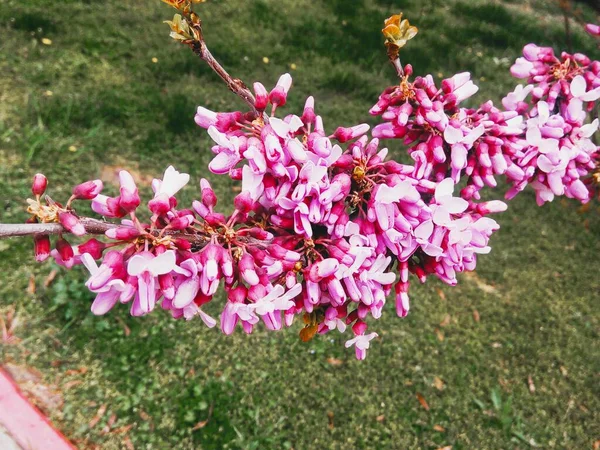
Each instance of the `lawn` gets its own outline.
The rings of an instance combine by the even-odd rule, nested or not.
[[[411,312],[405,320],[396,317],[392,303],[371,329],[380,332],[365,361],[358,362],[336,334],[303,343],[298,338],[299,324],[278,334],[260,330],[248,337],[239,330],[229,338],[199,321],[175,322],[160,311],[143,318],[130,318],[123,306],[100,318],[88,312],[92,297],[82,285],[85,275],[81,268],[67,273],[52,264],[35,265],[29,239],[0,240],[0,316],[6,318],[13,306],[20,321],[14,332],[19,341],[0,344],[0,361],[40,379],[38,400],[62,431],[82,448],[312,449],[321,448],[524,449],[528,448],[589,449],[600,437],[600,276],[600,210],[597,204],[582,212],[574,201],[559,200],[538,209],[532,191],[525,191],[497,218],[502,228],[492,239],[492,253],[480,258],[476,273],[464,275],[455,289],[432,279],[423,287],[413,283]],[[149,195],[149,181],[170,163],[199,180],[210,161],[209,138],[192,120],[197,105],[221,111],[244,107],[191,51],[169,40],[165,21],[174,11],[157,0],[27,0],[0,0],[0,222],[22,222],[31,175],[41,170],[49,177],[52,198],[65,199],[72,184],[102,176],[112,193],[115,169],[131,169]],[[272,86],[282,72],[290,71],[295,80],[286,111],[299,112],[307,95],[314,95],[327,130],[364,121],[375,123],[366,114],[381,90],[395,81],[379,33],[384,18],[401,10],[421,31],[403,53],[403,62],[412,62],[416,74],[432,73],[437,79],[468,69],[481,88],[472,103],[492,98],[496,102],[516,84],[507,70],[527,42],[566,48],[561,12],[552,1],[416,0],[215,0],[199,6],[209,47],[234,76]],[[573,24],[572,47],[597,58],[599,53],[593,41]],[[233,195],[233,182],[211,175],[225,210]],[[191,182],[182,195],[187,203],[197,194],[197,184]],[[405,157],[396,141],[389,146],[398,157]],[[586,8],[582,12],[591,22],[595,18]],[[489,196],[502,197],[502,187]]]

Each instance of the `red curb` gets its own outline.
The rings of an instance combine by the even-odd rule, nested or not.
[[[0,368],[0,424],[7,430],[9,434],[23,449],[32,450],[73,450],[77,449],[59,431],[55,429],[45,415],[25,398],[16,384],[4,369]]]

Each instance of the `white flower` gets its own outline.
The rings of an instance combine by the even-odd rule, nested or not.
[[[155,192],[155,198],[162,194],[172,197],[188,183],[190,179],[190,175],[185,173],[178,172],[173,166],[169,166],[164,173],[162,181],[156,180],[153,184]]]

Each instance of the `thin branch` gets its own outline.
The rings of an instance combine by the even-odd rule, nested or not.
[[[69,233],[60,223],[39,223],[37,224],[0,224],[0,238],[23,236],[28,236],[38,234],[52,234]],[[118,225],[89,218],[79,218],[80,221],[88,234],[103,234],[109,229],[117,227]]]
[[[31,236],[42,234],[51,235],[71,233],[63,227],[60,223],[17,224],[4,224],[0,223],[0,239],[5,238]],[[83,225],[86,231],[87,235],[104,235],[107,230],[118,227],[119,225],[91,218],[83,217],[78,219]],[[210,242],[210,238],[200,234],[192,234],[176,231],[165,230],[164,234],[174,238],[186,240],[202,248]],[[238,241],[261,248],[266,247],[271,243],[271,240],[261,240],[251,237],[238,237]],[[157,236],[160,230],[156,230],[153,234]]]
[[[249,106],[257,117],[261,114],[255,109],[255,98],[253,94],[241,80],[233,78],[220,64],[214,57],[208,49],[204,40],[203,39],[199,41],[192,41],[189,45],[193,52],[207,63],[213,70],[227,85],[229,89],[243,100]]]

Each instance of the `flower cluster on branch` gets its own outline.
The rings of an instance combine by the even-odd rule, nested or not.
[[[191,10],[192,1],[163,0],[184,14],[169,22],[173,38],[188,45],[205,60],[249,106],[249,111],[215,112],[199,106],[194,119],[214,140],[209,170],[242,183],[230,216],[217,211],[217,198],[208,180],[200,180],[198,199],[190,205],[179,206],[176,195],[191,177],[170,167],[152,185],[154,196],[146,204],[146,213],[131,173],[120,171],[118,197],[101,195],[103,185],[98,179],[76,186],[65,207],[44,196],[47,180],[36,174],[32,189],[35,199],[29,201],[30,222],[60,223],[65,231],[78,236],[93,232],[71,206],[74,200],[91,200],[92,209],[104,218],[122,220],[103,230],[103,242],[94,238],[74,247],[60,234],[52,250],[49,234],[35,234],[36,259],[41,262],[50,256],[66,269],[82,263],[91,274],[85,285],[95,294],[91,312],[103,315],[119,303],[128,304],[133,317],[148,314],[159,306],[176,318],[200,317],[209,328],[218,322],[202,309],[222,287],[227,294],[220,316],[220,331],[230,335],[238,324],[248,334],[261,322],[269,331],[292,325],[295,317],[302,316],[301,340],[306,341],[320,333],[353,331],[345,346],[354,346],[357,358],[363,359],[376,332],[367,333],[367,318],[381,318],[387,298],[393,293],[397,315],[405,317],[409,310],[409,286],[412,276],[422,283],[431,275],[450,285],[457,284],[457,274],[476,268],[477,256],[490,252],[489,239],[500,226],[488,215],[506,210],[506,204],[498,200],[481,201],[481,189],[497,185],[497,176],[505,176],[511,187],[505,198],[510,199],[529,185],[535,189],[539,205],[561,194],[587,203],[597,184],[598,147],[591,140],[598,127],[598,119],[588,120],[600,95],[600,63],[580,54],[555,56],[551,49],[528,44],[510,72],[528,81],[502,99],[502,109],[489,101],[474,109],[461,104],[478,91],[468,72],[457,74],[437,85],[431,75],[412,78],[412,66],[400,64],[399,51],[418,31],[399,15],[386,20],[384,31],[389,58],[399,74],[399,83],[384,90],[370,112],[383,120],[371,130],[367,124],[327,128],[315,109],[314,97],[307,98],[303,111],[279,116],[292,85],[291,75],[283,74],[270,92],[258,81],[251,92],[241,81],[232,79],[211,56],[202,40],[199,17]],[[413,162],[405,165],[388,158],[388,150],[380,144],[385,139],[401,139]],[[588,26],[589,33],[599,35],[597,27]]]

